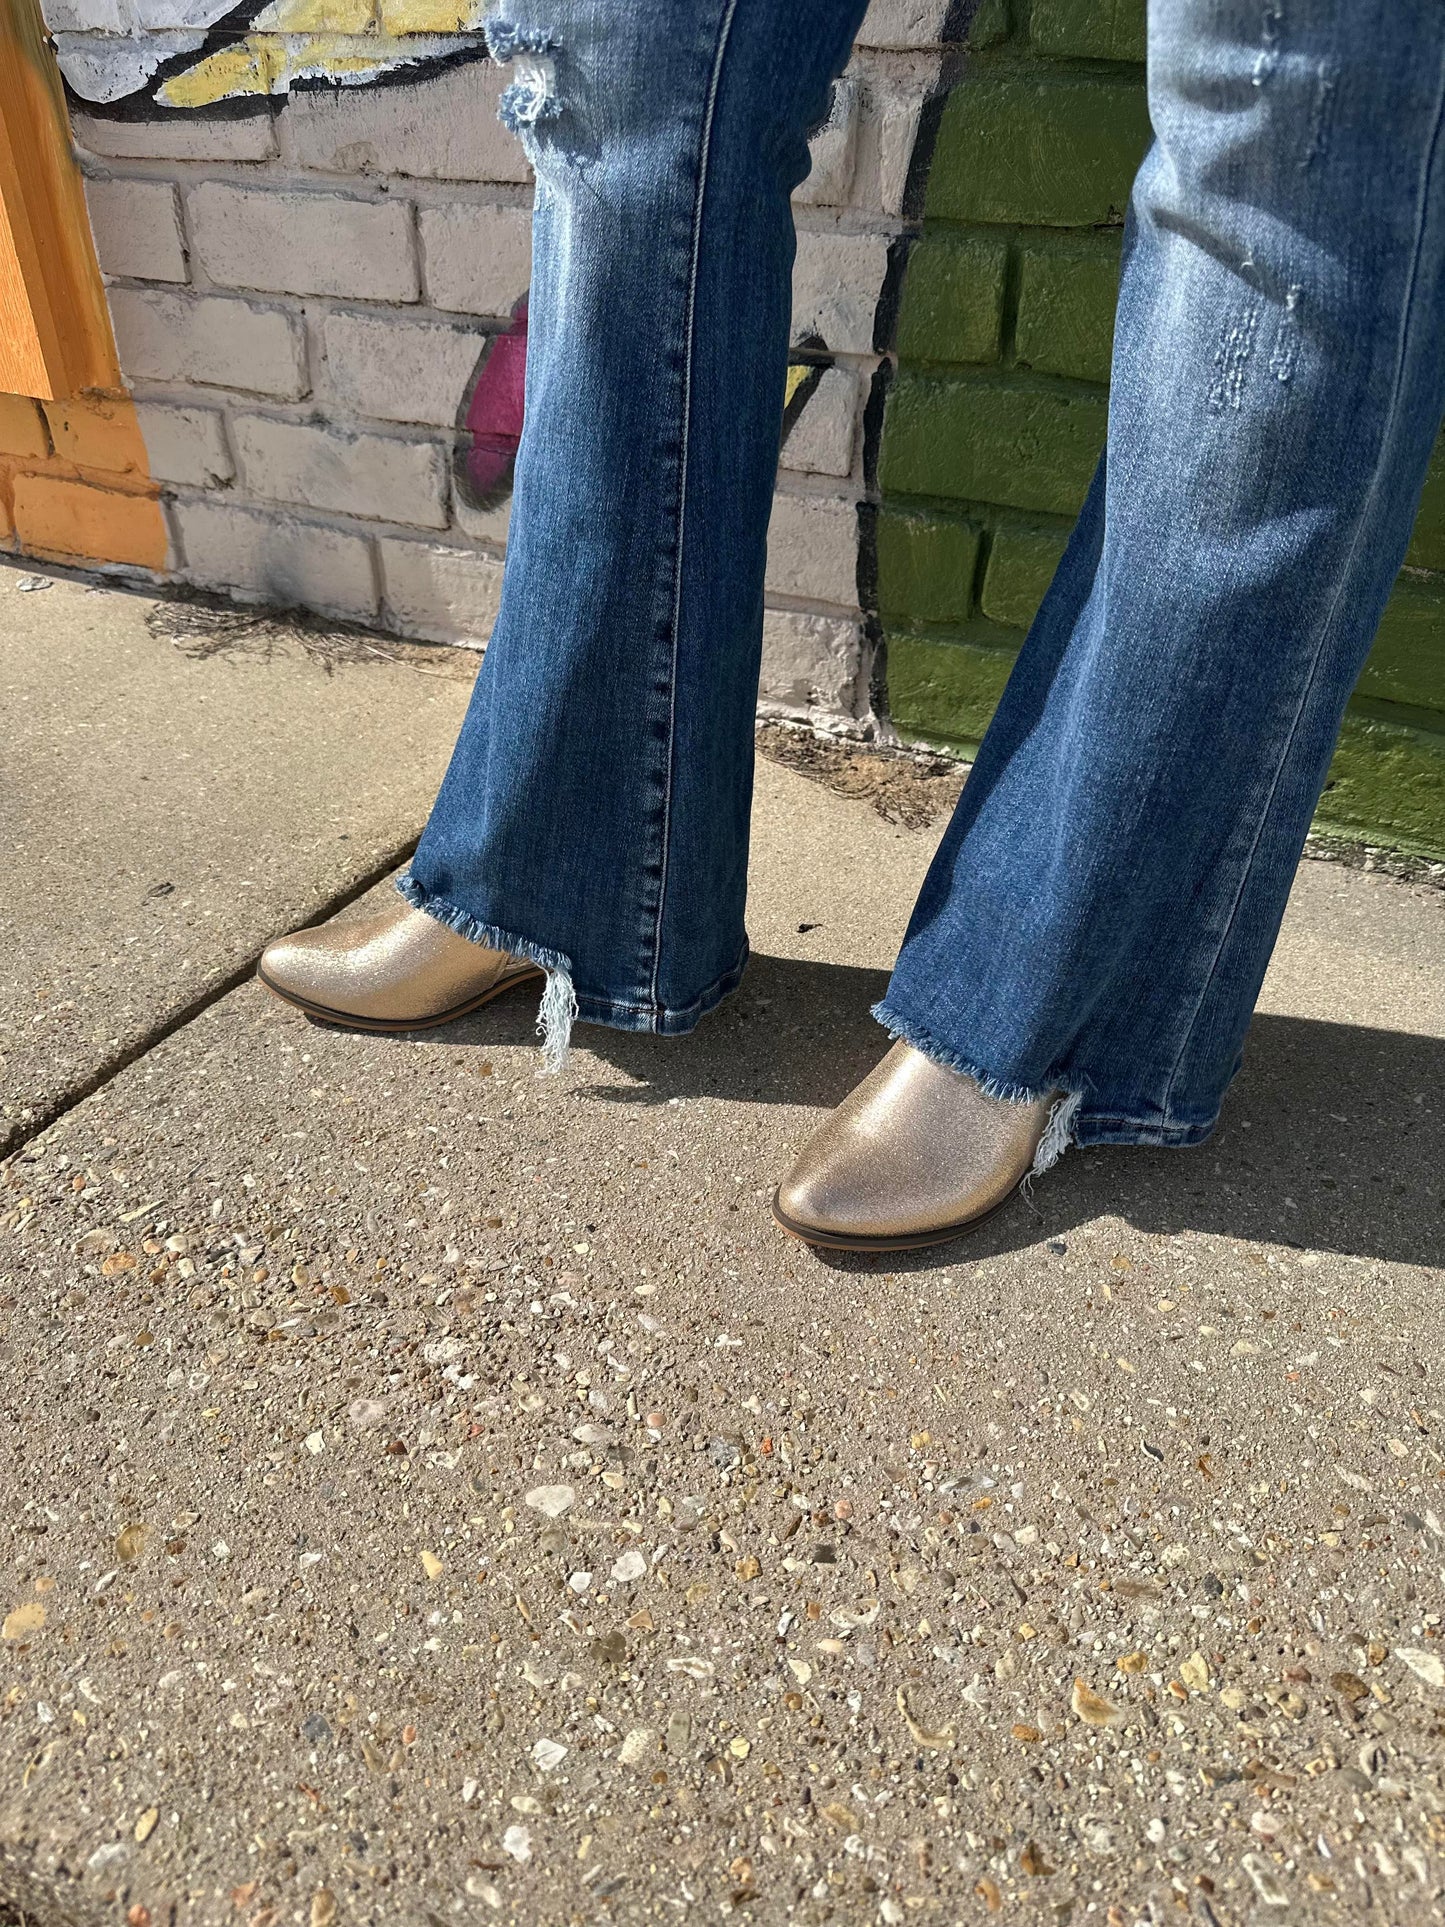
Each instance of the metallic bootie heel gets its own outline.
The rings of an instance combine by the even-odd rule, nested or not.
[[[266,946],[258,968],[259,979],[273,992],[315,1019],[341,1026],[377,1032],[400,1032],[443,1025],[475,1010],[518,985],[545,974],[533,963],[471,942],[432,917],[399,900],[365,918],[303,930]]]
[[[1050,1163],[1062,1147],[1076,1101],[1053,1094],[1034,1102],[1010,1102],[987,1095],[973,1078],[938,1064],[900,1040],[815,1133],[776,1192],[772,1212],[785,1232],[825,1249],[868,1251],[906,1250],[947,1241],[980,1224],[1002,1206],[1031,1171],[1046,1167],[1040,1150],[1048,1133]]]

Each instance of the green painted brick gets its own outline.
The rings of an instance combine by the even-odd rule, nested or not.
[[[1327,786],[1315,816],[1320,829],[1362,838],[1418,855],[1445,860],[1445,735],[1371,716],[1351,714],[1346,717]]]
[[[1033,0],[1030,21],[1030,36],[1038,50],[1052,56],[1143,62],[1146,54],[1145,0]]]
[[[925,237],[913,250],[908,261],[898,332],[898,351],[903,360],[985,363],[998,360],[1009,244],[1001,237],[990,234],[962,235],[933,234]]]
[[[879,607],[883,617],[899,616],[914,622],[961,624],[971,614],[974,581],[981,538],[980,527],[957,515],[885,507],[879,516],[877,536]]]
[[[953,89],[943,115],[929,181],[927,215],[955,221],[1077,227],[1120,221],[1138,164],[1149,143],[1150,129],[1142,83],[1040,70],[995,70],[976,73]]]
[[[1000,528],[993,533],[981,597],[982,612],[994,622],[1025,629],[1030,625],[1054,575],[1068,541],[1068,531],[1056,528],[1038,529]]]
[[[1429,466],[1410,548],[1406,559],[1408,564],[1416,567],[1445,570],[1445,436],[1436,442]]]
[[[884,491],[962,499],[1073,516],[1080,509],[1105,438],[1107,398],[1081,390],[1070,390],[1029,377],[931,376],[903,370],[896,381],[888,405],[880,477]]]
[[[1419,584],[1403,578],[1396,587],[1379,626],[1373,647],[1357,686],[1357,694],[1423,709],[1445,711],[1445,583]]]
[[[891,719],[903,734],[957,745],[977,743],[982,737],[1006,683],[1016,657],[1011,650],[890,636],[886,658]]]
[[[1008,38],[1012,30],[1010,0],[982,0],[968,30],[967,45],[974,50],[990,47]]]
[[[1039,371],[1099,382],[1109,380],[1114,321],[1120,271],[1120,240],[1115,232],[1098,235],[1029,237],[1020,243],[1015,353],[1019,362]]]
[[[1117,220],[1150,134],[1141,86],[1115,74],[1019,65],[989,54],[951,97],[940,134],[928,196],[929,225],[911,260],[898,333],[902,370],[889,403],[880,477],[886,494],[933,498],[933,506],[885,501],[878,527],[879,596],[887,633],[891,713],[905,735],[968,749],[982,738],[1012,666],[1014,641],[1031,620],[1064,547],[1066,530],[1029,519],[1076,514],[1104,436],[1105,399],[1059,381],[1106,383],[1118,269],[1117,235],[1038,231],[1103,227]],[[1445,860],[1445,581],[1407,576],[1396,586],[1343,730],[1317,817],[1318,828]],[[1032,0],[1031,9],[986,0],[972,32],[975,47],[996,44],[1026,15],[1032,47],[1050,60],[1138,61],[1143,55],[1143,0]],[[1445,576],[1445,443],[1443,436],[1430,465],[1407,563]],[[1016,375],[997,368],[1006,277],[1005,236],[943,228],[938,223],[1012,224],[1036,231],[1017,237]],[[992,525],[977,614],[970,612],[980,546],[979,520]],[[964,630],[962,641],[920,634],[915,625],[947,624]],[[971,365],[976,373],[938,371],[938,363]],[[947,513],[940,500],[970,504],[968,512]]]

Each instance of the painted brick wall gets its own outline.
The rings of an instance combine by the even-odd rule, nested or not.
[[[411,0],[275,0],[260,12],[214,0],[43,0],[71,97],[72,120],[120,361],[145,447],[134,486],[161,497],[169,555],[118,542],[98,511],[62,526],[62,503],[48,501],[12,541],[32,553],[140,565],[199,588],[311,609],[432,640],[484,643],[497,607],[508,514],[507,492],[477,507],[457,477],[469,438],[459,415],[485,350],[508,331],[530,276],[530,173],[520,145],[495,116],[508,73],[482,56],[477,5]],[[891,258],[900,234],[919,129],[943,68],[948,0],[875,0],[797,198],[796,369],[770,538],[763,711],[855,733],[869,724],[874,626],[860,594],[860,529],[866,526],[865,415],[879,375],[880,308],[892,307]],[[0,410],[0,455],[61,471],[34,407]]]
[[[898,331],[899,366],[882,441],[877,577],[891,714],[901,734],[967,749],[979,740],[1056,564],[1102,446],[1122,217],[1133,173],[1150,138],[1143,91],[1143,0],[990,0],[976,20],[968,69],[948,100],[932,164],[923,231],[907,266]],[[1408,561],[1354,698],[1319,817],[1321,827],[1445,857],[1445,450],[1437,450]]]
[[[59,406],[0,397],[0,542],[25,553],[94,562],[464,645],[484,642],[496,611],[508,517],[507,489],[471,487],[472,397],[484,355],[496,366],[529,279],[530,178],[522,150],[494,113],[507,74],[484,57],[476,0],[43,0],[71,97],[72,119],[126,390]],[[1103,438],[1122,211],[1148,132],[1143,93],[1142,0],[981,0],[961,64],[955,0],[874,0],[797,204],[795,363],[770,540],[762,709],[832,730],[868,733],[881,696],[901,733],[967,748],[981,735],[1076,513]],[[1407,569],[1352,707],[1321,821],[1358,835],[1445,856],[1445,458],[1436,462]],[[886,638],[886,687],[874,650]]]

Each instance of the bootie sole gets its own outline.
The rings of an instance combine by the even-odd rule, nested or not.
[[[929,1231],[895,1235],[866,1235],[823,1231],[792,1219],[781,1209],[776,1190],[771,1205],[772,1215],[781,1229],[791,1237],[816,1249],[850,1252],[893,1252],[923,1249],[953,1241],[979,1228],[1000,1213],[1012,1200],[1012,1192],[988,1210],[948,1226]]]

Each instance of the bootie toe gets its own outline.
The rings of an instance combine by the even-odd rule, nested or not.
[[[1023,1104],[988,1096],[973,1078],[938,1064],[901,1040],[830,1116],[805,1147],[775,1195],[772,1211],[785,1230],[811,1244],[831,1249],[900,1250],[946,1241],[977,1225],[1002,1205],[1033,1168],[1057,1094]]]
[[[438,1026],[475,1010],[515,986],[544,974],[530,962],[474,943],[400,899],[370,916],[299,931],[266,947],[257,974],[270,990],[315,1018],[343,1026],[387,1032]]]

